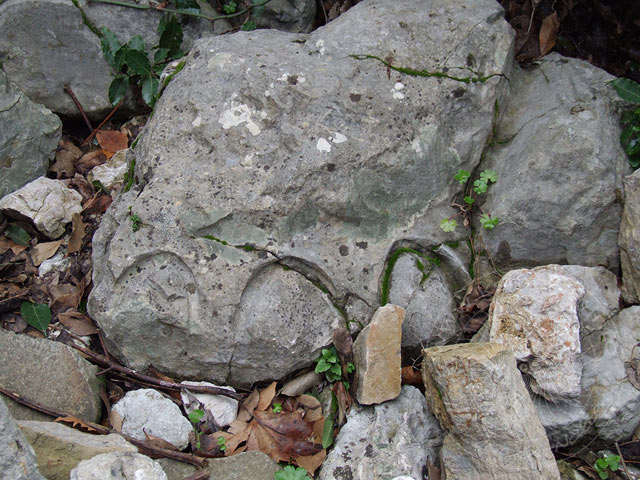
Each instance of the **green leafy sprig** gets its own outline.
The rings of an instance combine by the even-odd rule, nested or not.
[[[623,129],[620,137],[620,141],[627,156],[630,164],[634,170],[640,167],[640,84],[632,80],[624,78],[619,78],[609,83],[614,87],[620,98],[638,107],[624,112],[621,121]]]

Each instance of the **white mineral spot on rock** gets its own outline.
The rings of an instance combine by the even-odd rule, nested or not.
[[[201,116],[197,116],[193,122],[192,123],[193,126],[196,127],[200,126],[201,124]]]
[[[252,153],[249,154],[248,153],[240,163],[243,166],[247,168],[248,168],[252,167],[253,163],[252,158],[253,160],[254,154]]]
[[[404,89],[404,84],[403,84],[400,82],[396,82],[394,85],[394,90],[398,91]]]
[[[278,81],[287,82],[289,77],[289,73],[287,72],[282,75],[282,76],[277,79]]]
[[[261,112],[260,110],[260,118],[262,119],[266,119],[268,115],[266,111],[262,110]]]
[[[270,91],[269,90],[265,90],[264,92],[264,96],[266,97],[270,97],[271,95]]]
[[[304,83],[306,81],[305,77],[301,76],[298,76],[297,81],[299,83]]]
[[[208,61],[207,66],[209,68],[223,67],[232,57],[232,54],[227,52],[223,52],[215,55]]]
[[[332,142],[338,144],[347,141],[347,137],[344,135],[338,132],[335,132],[333,137],[330,138]]]
[[[269,88],[274,88],[274,84],[272,81],[269,85]]]
[[[230,108],[222,112],[219,119],[219,122],[225,130],[245,123],[247,128],[254,136],[260,134],[260,129],[257,124],[251,120],[251,115],[252,113],[248,105],[242,104]]]
[[[421,145],[420,141],[418,138],[414,138],[411,142],[411,148],[419,155],[421,155],[423,151]]]
[[[257,124],[256,124],[252,121],[248,121],[246,125],[247,129],[249,130],[252,135],[257,136],[261,131]]]
[[[394,91],[393,94],[393,98],[396,99],[404,99],[404,94],[398,91]]]
[[[318,48],[321,55],[325,55],[324,54],[326,50],[325,43],[323,39],[319,39],[316,43],[315,46]]]
[[[331,150],[331,144],[324,138],[319,138],[318,142],[317,143],[317,149],[322,152],[330,152]]]

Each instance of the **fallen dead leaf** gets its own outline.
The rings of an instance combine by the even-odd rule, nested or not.
[[[540,56],[544,56],[555,46],[556,38],[560,24],[557,12],[553,12],[552,14],[547,16],[542,22],[539,33],[539,44]]]
[[[63,417],[58,417],[53,421],[59,423],[71,424],[72,428],[79,428],[87,432],[97,432],[97,430],[84,422],[84,421],[74,416],[67,416]]]
[[[53,300],[51,304],[51,311],[54,313],[64,312],[70,309],[76,310],[82,298],[84,291],[84,286],[80,285],[76,286],[68,283],[57,285],[51,288],[49,292]]]
[[[87,316],[79,312],[71,311],[58,314],[58,320],[67,328],[77,335],[82,336],[92,335],[98,333],[98,331],[92,320]]]
[[[31,255],[32,261],[35,266],[39,266],[42,262],[52,257],[56,253],[62,242],[62,239],[57,241],[40,243],[31,249]]]
[[[69,151],[65,150],[61,150],[55,153],[55,158],[56,160],[54,164],[49,167],[49,171],[54,172],[57,179],[68,178],[74,177],[75,169],[75,163],[78,157],[73,153]]]
[[[143,432],[146,438],[144,442],[147,446],[154,448],[166,449],[167,450],[178,451],[177,447],[171,443],[159,437],[152,435],[148,434],[143,427]]]
[[[74,155],[76,159],[80,158],[82,155],[82,151],[71,141],[67,138],[63,137],[60,141],[59,144],[59,148],[70,152]]]
[[[82,219],[82,215],[79,213],[74,213],[72,217],[72,233],[69,242],[67,250],[67,254],[72,254],[80,251],[82,247],[82,242],[86,232],[85,225]]]
[[[273,382],[272,384],[260,391],[260,396],[259,401],[257,406],[257,410],[266,410],[271,403],[276,394],[276,390],[277,382]]]
[[[423,381],[421,371],[416,369],[412,366],[406,366],[401,369],[402,384],[406,384],[419,386],[423,384]]]
[[[84,154],[76,164],[76,170],[82,175],[84,175],[95,166],[100,165],[106,161],[107,159],[102,150],[95,150]]]
[[[295,459],[295,463],[299,466],[305,468],[312,476],[321,465],[326,457],[326,450],[323,449],[319,452],[313,455],[309,456],[300,456]]]
[[[115,153],[128,147],[128,137],[125,133],[118,131],[99,130],[96,134],[96,137],[107,159],[111,158]]]

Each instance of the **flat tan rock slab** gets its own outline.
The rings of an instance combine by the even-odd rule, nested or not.
[[[357,382],[356,398],[359,403],[368,405],[381,403],[395,398],[400,394],[401,386],[401,357],[402,325],[405,315],[405,310],[401,307],[391,304],[387,304],[376,311],[370,323],[362,331],[354,343],[353,348]]]
[[[484,344],[462,344],[425,349],[422,369],[427,401],[446,433],[440,455],[444,478],[459,480],[491,479],[496,480],[559,480],[560,476],[544,430],[541,424],[517,366],[513,352],[505,345],[488,343]]]

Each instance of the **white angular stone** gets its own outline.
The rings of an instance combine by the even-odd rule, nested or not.
[[[107,453],[98,455],[88,460],[83,460],[76,468],[71,471],[70,480],[167,480],[167,477],[159,463],[150,458],[138,453],[122,452],[116,453]]]
[[[193,429],[191,424],[182,414],[177,405],[155,390],[151,389],[141,389],[129,392],[113,407],[112,412],[121,417],[121,432],[142,441],[146,440],[145,433],[161,438],[171,443],[181,450],[187,446],[189,441],[189,434]]]
[[[19,214],[31,219],[38,230],[50,238],[55,239],[63,235],[67,224],[71,222],[74,213],[80,213],[82,209],[81,203],[82,197],[78,192],[65,186],[62,181],[40,177],[14,192],[0,199],[0,211],[6,215]]]
[[[201,403],[205,410],[209,411],[219,426],[228,426],[236,419],[238,411],[238,401],[234,399],[225,396],[199,393],[192,393],[193,396]],[[185,409],[189,413],[201,407],[197,402],[192,402],[188,395],[182,393],[181,396]],[[218,386],[207,382],[182,381],[181,384],[186,385],[218,387]],[[234,392],[237,391],[232,387],[220,387]]]
[[[124,182],[125,175],[128,170],[129,166],[127,159],[128,148],[115,153],[109,160],[103,164],[95,166],[87,175],[88,182],[99,181],[106,189],[111,189]]]
[[[519,368],[531,377],[530,386],[534,392],[549,399],[578,397],[581,390],[580,326],[577,313],[579,301],[586,292],[582,284],[572,277],[559,272],[552,267],[539,267],[534,269],[513,270],[504,275],[499,283],[489,311],[489,341],[508,345],[521,363]]]

